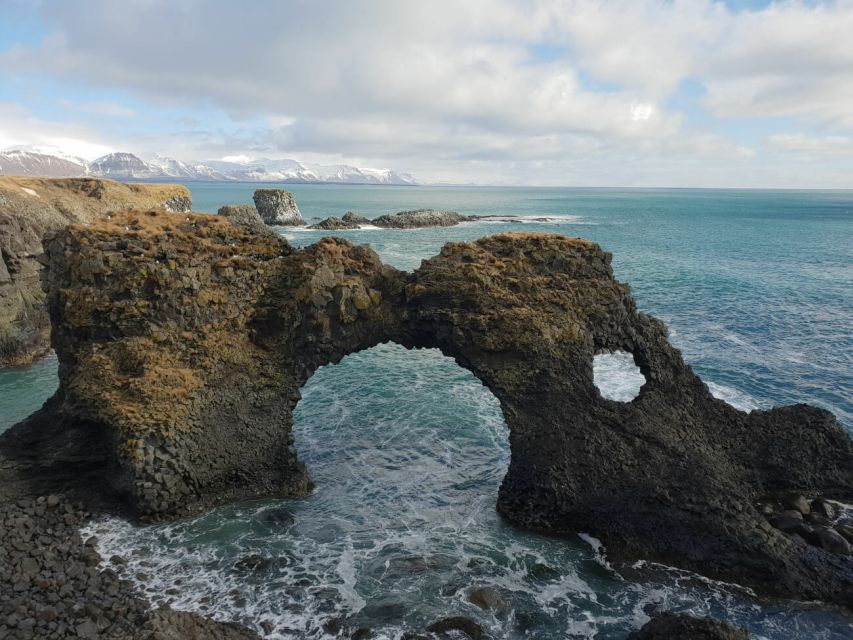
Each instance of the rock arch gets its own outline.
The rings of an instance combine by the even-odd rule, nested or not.
[[[853,442],[829,412],[803,405],[745,414],[714,398],[669,343],[663,323],[637,310],[627,286],[613,279],[609,255],[592,242],[545,234],[506,234],[468,243],[450,243],[412,274],[386,267],[370,248],[330,237],[299,251],[275,236],[254,234],[219,217],[127,212],[87,227],[73,226],[47,241],[47,286],[55,347],[60,359],[61,390],[45,410],[2,440],[5,455],[20,454],[24,440],[33,452],[64,439],[98,452],[99,492],[115,495],[140,516],[151,519],[172,518],[230,500],[260,495],[297,495],[310,491],[310,482],[292,447],[292,413],[302,385],[319,366],[388,340],[410,347],[436,347],[476,375],[500,401],[508,428],[512,459],[499,493],[498,510],[518,526],[556,532],[588,532],[603,538],[612,557],[658,559],[777,593],[853,604],[853,560],[802,544],[770,527],[755,505],[761,494],[791,490],[853,498]],[[611,349],[631,352],[647,381],[636,399],[628,404],[604,400],[593,385],[593,354]]]

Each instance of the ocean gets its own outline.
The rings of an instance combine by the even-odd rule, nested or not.
[[[558,539],[515,530],[495,513],[497,490],[508,463],[507,432],[496,399],[469,373],[435,350],[408,351],[396,345],[381,345],[320,369],[306,385],[295,414],[295,444],[318,488],[309,499],[265,501],[222,507],[195,519],[140,528],[115,518],[90,523],[103,557],[121,554],[130,560],[120,571],[144,585],[151,600],[248,624],[272,623],[274,638],[333,638],[340,627],[373,629],[375,638],[393,639],[448,615],[465,615],[481,623],[493,638],[621,638],[647,620],[647,607],[713,615],[748,628],[755,638],[841,639],[853,636],[853,620],[827,607],[756,600],[742,589],[663,566],[640,566],[627,580],[612,571],[594,538]],[[616,277],[630,283],[639,308],[666,321],[674,344],[719,397],[744,410],[805,401],[831,410],[853,432],[853,191],[673,190],[289,185],[306,220],[354,211],[369,218],[405,209],[432,208],[508,217],[438,229],[334,231],[356,243],[369,243],[388,264],[411,271],[447,243],[513,230],[558,233],[594,240],[612,254]],[[56,388],[56,359],[50,357],[30,367],[0,369],[0,431],[37,409]],[[213,212],[222,204],[249,203],[256,184],[193,184],[194,209]],[[631,367],[617,361],[596,370],[597,381],[624,394],[631,383]],[[467,592],[478,587],[496,588],[505,604],[497,610],[482,611],[467,600]],[[295,245],[307,245],[331,233],[289,228],[280,230]],[[254,552],[272,560],[259,571],[242,570],[234,564]]]

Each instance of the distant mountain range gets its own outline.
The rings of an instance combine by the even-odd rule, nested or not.
[[[0,175],[18,175],[48,177],[76,177],[87,176],[109,178],[121,181],[224,181],[398,185],[417,185],[417,181],[409,174],[387,169],[360,168],[349,165],[330,165],[308,164],[288,159],[265,159],[248,162],[209,161],[201,163],[188,163],[159,155],[146,161],[131,153],[121,152],[108,154],[90,162],[58,152],[26,148],[15,148],[0,152]]]

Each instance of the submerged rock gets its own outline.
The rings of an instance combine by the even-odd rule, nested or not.
[[[480,608],[486,610],[491,610],[500,611],[506,609],[507,605],[504,599],[496,589],[489,587],[480,587],[469,592],[467,596],[468,601]]]
[[[217,216],[171,216],[161,211],[123,213],[92,225],[70,227],[47,242],[47,287],[61,378],[59,392],[43,411],[0,436],[0,484],[15,486],[50,485],[115,510],[118,505],[148,520],[172,519],[236,499],[306,494],[312,485],[293,448],[293,412],[301,388],[319,366],[391,340],[409,348],[437,348],[472,371],[499,399],[509,431],[512,458],[498,495],[498,511],[519,527],[569,534],[583,531],[603,541],[611,563],[648,557],[780,595],[853,604],[853,559],[796,540],[771,526],[756,504],[766,493],[806,492],[843,500],[853,498],[853,441],[829,412],[805,404],[744,413],[715,398],[672,346],[663,323],[637,310],[628,286],[614,279],[609,255],[592,242],[550,234],[507,234],[448,245],[411,274],[384,265],[372,249],[332,237],[295,251],[279,238],[251,233]],[[617,350],[630,351],[648,381],[635,401],[622,403],[603,400],[595,389],[592,364],[595,353]]]
[[[481,625],[469,618],[462,616],[454,616],[439,620],[430,624],[427,628],[428,631],[443,637],[450,632],[460,632],[472,640],[484,640],[487,636]]]
[[[235,562],[234,567],[239,570],[250,571],[252,572],[265,570],[273,565],[273,559],[265,557],[255,553],[256,554],[251,554]]]
[[[746,631],[725,622],[709,618],[698,618],[685,614],[663,613],[654,616],[642,628],[628,636],[628,640],[750,640]]]
[[[253,201],[264,223],[268,225],[293,226],[301,226],[305,224],[292,193],[281,189],[259,189],[254,192]]]

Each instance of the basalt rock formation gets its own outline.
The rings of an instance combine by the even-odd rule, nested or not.
[[[161,207],[169,211],[188,211],[191,207],[190,192],[180,185],[123,184],[107,180],[87,179],[52,179],[0,177],[0,365],[26,364],[49,350],[49,320],[43,303],[44,295],[38,276],[41,270],[42,238],[45,233],[58,230],[71,223],[86,223],[119,209]]]
[[[291,192],[280,189],[259,189],[254,192],[253,199],[258,212],[265,223],[269,225],[294,226],[306,225]]]
[[[240,205],[226,205],[219,208],[217,215],[225,217],[234,225],[240,227],[249,232],[264,235],[270,235],[277,236],[277,234],[265,224],[256,207],[249,205],[242,204]]]
[[[279,237],[255,234],[218,216],[170,216],[160,211],[125,212],[87,226],[72,225],[46,241],[48,295],[54,345],[60,361],[61,389],[42,411],[0,437],[0,462],[6,459],[6,486],[30,485],[49,492],[52,477],[69,493],[81,477],[83,497],[125,507],[144,519],[170,519],[227,501],[262,495],[301,495],[312,485],[293,448],[292,415],[301,388],[318,367],[388,340],[413,348],[437,348],[476,375],[499,399],[509,431],[512,458],[499,492],[498,511],[520,527],[568,534],[586,532],[603,539],[612,562],[639,558],[662,561],[778,594],[853,605],[853,558],[802,543],[771,526],[757,506],[766,496],[794,491],[837,499],[853,498],[853,442],[830,413],[804,404],[745,414],[714,398],[669,342],[663,323],[637,310],[628,286],[613,279],[609,255],[592,242],[546,234],[509,234],[449,245],[411,274],[385,266],[370,248],[330,237],[297,251]],[[635,400],[625,403],[603,399],[593,383],[593,355],[619,349],[630,352],[647,381]]]

